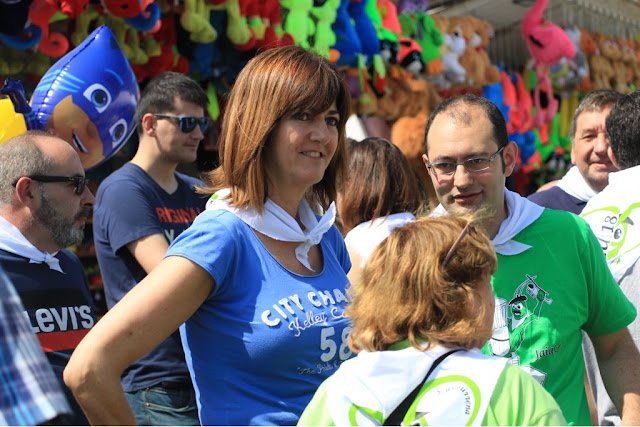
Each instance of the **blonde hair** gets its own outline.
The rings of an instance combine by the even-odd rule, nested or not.
[[[428,349],[435,342],[445,345],[471,348],[483,345],[491,335],[491,330],[485,326],[486,308],[478,288],[478,284],[496,271],[497,259],[490,241],[483,232],[472,226],[453,253],[448,264],[442,265],[445,257],[469,221],[465,219],[448,216],[422,218],[393,230],[389,237],[378,246],[369,259],[357,285],[353,301],[344,312],[351,319],[353,330],[349,337],[349,347],[354,351],[375,351],[386,350],[394,343],[408,339],[412,346],[420,350]],[[426,348],[420,345],[421,340],[429,340]]]
[[[312,206],[316,203],[326,209],[336,197],[337,191],[346,174],[347,162],[345,127],[349,114],[350,95],[346,85],[335,67],[322,57],[299,47],[290,46],[271,49],[256,56],[241,71],[232,89],[223,120],[219,144],[220,166],[208,174],[205,179],[207,187],[200,191],[209,194],[226,187],[231,189],[231,204],[237,208],[251,206],[261,213],[268,194],[265,166],[265,149],[269,146],[272,133],[282,119],[296,113],[305,112],[313,115],[326,111],[335,101],[339,116],[337,149],[321,181],[313,186],[307,194],[307,198]]]

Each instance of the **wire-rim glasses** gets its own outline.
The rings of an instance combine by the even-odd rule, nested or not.
[[[430,172],[437,176],[443,176],[447,177],[453,175],[459,165],[463,165],[467,172],[480,172],[489,169],[492,163],[505,147],[503,146],[488,158],[483,157],[467,159],[461,162],[448,162],[428,163],[427,167]]]

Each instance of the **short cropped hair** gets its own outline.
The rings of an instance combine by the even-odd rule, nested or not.
[[[451,97],[446,99],[433,110],[429,116],[425,127],[424,142],[424,152],[428,155],[427,137],[434,120],[440,113],[446,113],[454,120],[464,125],[470,125],[472,118],[468,111],[458,107],[465,106],[476,106],[480,108],[491,123],[493,136],[496,143],[499,149],[508,145],[509,141],[505,120],[503,115],[499,108],[488,99],[471,94],[466,94],[459,96]]]
[[[455,251],[448,264],[443,265],[444,259],[468,222],[463,218],[446,215],[438,217],[424,217],[393,230],[388,238],[379,245],[368,260],[358,284],[351,289],[356,289],[352,303],[346,308],[345,315],[351,319],[353,329],[349,337],[349,346],[354,351],[380,351],[388,349],[392,344],[408,339],[414,348],[424,350],[437,343],[447,346],[459,346],[467,349],[483,345],[491,336],[492,331],[485,324],[486,307],[483,303],[478,285],[483,278],[494,273],[497,267],[497,258],[489,239],[482,231],[472,226]],[[428,341],[426,348],[419,343],[424,340]]]
[[[163,72],[149,81],[142,93],[138,104],[136,117],[138,134],[141,135],[143,131],[141,124],[143,116],[149,113],[153,114],[171,112],[175,107],[175,102],[176,98],[199,106],[206,110],[209,102],[208,96],[198,83],[189,77],[183,74],[175,72]]]
[[[335,101],[339,115],[337,149],[320,182],[314,185],[306,195],[312,206],[316,203],[326,209],[336,197],[338,188],[345,177],[347,162],[345,135],[345,125],[349,115],[350,95],[346,85],[336,68],[321,56],[299,47],[290,46],[267,50],[251,59],[238,76],[231,91],[224,115],[219,142],[220,166],[206,175],[205,182],[208,187],[202,191],[210,194],[221,188],[229,188],[231,192],[230,204],[238,208],[251,206],[261,213],[268,194],[268,185],[265,167],[266,149],[272,144],[271,137],[275,128],[284,118],[302,112],[314,115],[325,112]]]
[[[640,165],[640,90],[627,95],[622,95],[620,99],[615,104],[606,120],[606,129],[612,151],[621,170]]]
[[[55,138],[54,136],[44,131],[38,130],[30,130],[25,133],[12,137],[0,145],[0,205],[5,205],[11,201],[15,192],[13,185],[17,180],[24,176],[41,175],[47,175],[54,165],[54,161],[45,156],[37,146],[35,142],[37,138],[42,137]]]
[[[585,112],[593,112],[600,111],[608,107],[612,107],[623,95],[620,93],[610,89],[599,89],[590,92],[580,101],[573,115],[569,131],[569,137],[573,144],[575,141],[575,136],[577,129],[577,121],[580,115]]]
[[[397,147],[384,138],[372,137],[359,141],[351,140],[348,145],[349,161],[349,173],[344,190],[341,194],[340,201],[338,208],[343,224],[343,230],[345,234],[360,223],[396,213],[409,212],[416,215],[422,206],[419,191],[415,177],[405,157]]]

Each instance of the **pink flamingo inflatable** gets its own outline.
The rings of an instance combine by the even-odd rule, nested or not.
[[[545,123],[550,123],[558,109],[558,103],[553,96],[551,84],[546,67],[559,61],[563,57],[573,59],[575,55],[575,48],[569,37],[562,28],[544,19],[543,14],[549,0],[536,0],[534,4],[524,16],[521,25],[521,30],[527,47],[535,62],[537,81],[534,93],[534,97],[536,108],[536,115],[533,120],[533,126],[538,127]],[[546,109],[541,108],[540,97],[541,90],[547,94],[548,104]]]

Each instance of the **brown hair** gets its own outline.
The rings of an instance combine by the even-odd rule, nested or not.
[[[384,138],[371,137],[360,141],[350,141],[348,146],[349,158],[349,175],[344,190],[341,195],[339,206],[339,213],[343,223],[343,234],[347,233],[358,224],[395,213],[406,212],[417,214],[421,207],[420,193],[413,173],[405,157],[397,147]]]
[[[325,209],[336,197],[337,189],[341,184],[346,172],[346,158],[345,125],[349,115],[350,94],[346,85],[335,67],[322,57],[302,48],[291,46],[271,49],[256,56],[241,71],[232,89],[223,120],[219,144],[221,165],[206,176],[205,181],[208,187],[200,191],[209,194],[227,186],[231,191],[231,204],[237,208],[251,206],[261,213],[268,194],[265,166],[265,149],[270,143],[270,137],[280,120],[296,113],[304,112],[314,115],[327,110],[334,101],[340,114],[338,127],[338,146],[322,180],[311,188],[306,196],[313,207],[315,201]]]
[[[424,339],[428,340],[427,350],[433,343],[470,348],[483,345],[491,335],[491,330],[484,325],[486,310],[477,284],[497,269],[497,259],[490,241],[483,232],[473,226],[463,238],[447,265],[442,265],[445,257],[469,220],[447,215],[435,218],[422,218],[393,230],[388,238],[377,247],[367,262],[352,303],[344,312],[352,321],[353,330],[349,337],[349,346],[354,351],[375,351],[386,350],[394,343],[408,339],[413,347],[424,351],[419,342]]]

